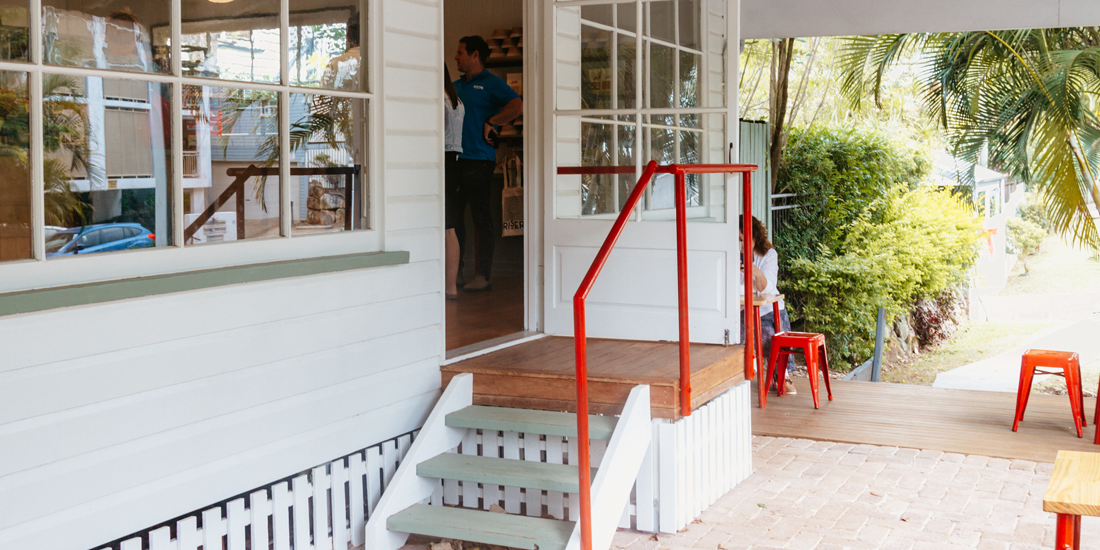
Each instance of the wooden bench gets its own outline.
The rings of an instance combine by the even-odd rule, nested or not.
[[[1060,550],[1080,549],[1080,536],[1081,516],[1100,516],[1100,453],[1075,452],[1063,450],[1058,453],[1045,496],[1043,507],[1044,511],[1057,514],[1056,539],[1055,549]]]

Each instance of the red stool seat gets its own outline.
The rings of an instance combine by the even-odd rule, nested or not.
[[[1083,438],[1083,427],[1087,425],[1083,408],[1082,387],[1079,356],[1074,352],[1029,349],[1025,351],[1022,357],[1015,416],[1012,431],[1017,431],[1019,422],[1023,419],[1025,410],[1029,399],[1033,376],[1037,374],[1050,374],[1064,377],[1065,379],[1077,435]]]
[[[833,400],[829,376],[825,338],[823,334],[785,331],[777,333],[773,336],[770,349],[767,374],[759,384],[760,391],[759,398],[761,408],[766,408],[766,401],[772,378],[776,375],[777,365],[781,364],[785,367],[778,370],[777,391],[779,396],[785,395],[786,367],[788,356],[793,353],[802,353],[806,359],[810,380],[811,392],[815,409],[819,407],[818,384],[818,372],[823,373],[829,401]]]

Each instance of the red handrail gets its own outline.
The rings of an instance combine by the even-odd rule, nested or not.
[[[675,177],[675,195],[679,329],[680,387],[680,410],[682,416],[691,416],[689,329],[687,281],[686,208],[686,174],[743,173],[743,189],[744,233],[746,242],[752,242],[751,209],[751,174],[758,169],[756,165],[734,164],[685,165],[676,164],[661,166],[651,160],[646,166],[574,296],[573,302],[577,389],[577,422],[581,543],[584,550],[592,550],[591,527],[591,495],[586,346],[585,301],[605,263],[654,174],[659,173],[672,173]],[[633,166],[603,166],[599,167],[558,167],[558,175],[597,175],[632,174],[637,169]],[[752,307],[745,307],[745,342],[754,342],[753,323],[748,323]],[[745,345],[745,361],[747,378],[752,379],[753,345]],[[752,265],[752,246],[744,246],[743,251],[745,264]],[[745,296],[752,296],[752,277],[745,279]]]

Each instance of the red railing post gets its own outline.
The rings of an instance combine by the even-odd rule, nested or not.
[[[750,165],[675,165],[659,168],[655,161],[649,161],[573,297],[576,371],[579,503],[579,518],[581,529],[581,546],[583,550],[592,550],[591,501],[591,464],[589,439],[585,301],[610,253],[638,204],[653,175],[659,172],[675,174],[675,193],[680,362],[681,416],[691,416],[689,315],[687,281],[686,208],[686,174],[725,173],[743,173],[746,202],[745,208],[747,224],[744,231],[751,243],[751,172],[758,168]],[[627,166],[602,166],[598,167],[558,167],[558,175],[609,174],[631,174],[636,168]],[[751,379],[752,346],[746,346],[746,372]],[[746,280],[746,295],[751,298],[751,277]],[[751,247],[744,247],[746,259],[751,266]],[[747,323],[748,342],[753,338],[752,325]]]
[[[673,165],[675,176],[675,196],[678,296],[679,332],[680,391],[680,415],[689,417],[691,413],[690,357],[689,314],[687,275],[686,186],[686,177],[684,171]]]
[[[753,295],[753,279],[751,275],[753,262],[752,211],[752,197],[751,172],[743,172],[742,221],[742,248],[743,254],[742,265],[744,270],[744,323],[745,367],[746,379],[753,379],[755,355],[755,336],[754,332],[755,322],[750,322],[750,317],[753,313],[754,309],[752,305]],[[766,371],[761,376],[767,376]]]

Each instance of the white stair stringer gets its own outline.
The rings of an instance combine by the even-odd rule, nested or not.
[[[437,480],[417,476],[416,470],[419,463],[458,447],[467,432],[467,428],[455,428],[446,426],[446,415],[472,405],[473,374],[465,373],[454,376],[427,419],[369,518],[365,527],[367,546],[370,550],[396,550],[405,544],[409,534],[387,530],[387,518],[431,497]]]
[[[639,385],[631,390],[602,460],[598,467],[591,489],[592,550],[608,550],[623,514],[650,443],[652,435],[650,408],[650,389],[648,385]],[[578,521],[567,543],[566,550],[581,550],[580,525]]]

